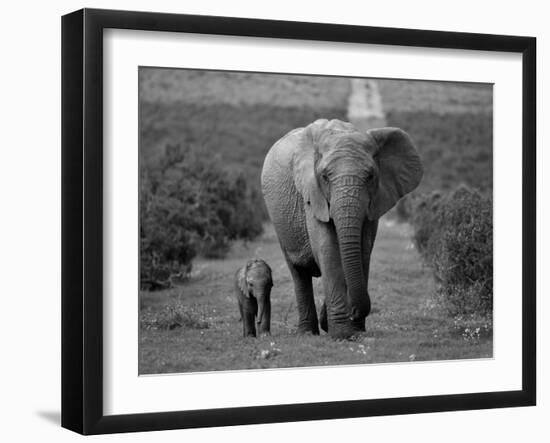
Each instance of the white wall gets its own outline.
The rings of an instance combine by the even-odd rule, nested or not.
[[[57,422],[60,406],[60,15],[84,6],[323,22],[536,36],[538,40],[538,101],[539,195],[548,196],[549,181],[542,178],[543,166],[550,174],[547,156],[542,153],[543,137],[548,133],[542,122],[550,120],[550,98],[542,83],[543,77],[550,77],[550,36],[544,2],[527,0],[512,3],[463,0],[456,2],[398,0],[372,3],[347,0],[335,2],[216,0],[185,2],[131,0],[91,1],[4,2],[2,10],[2,65],[0,69],[0,107],[2,114],[2,139],[0,169],[1,214],[0,225],[1,312],[0,317],[0,434],[4,441],[68,441],[82,437],[60,428]],[[294,441],[298,435],[317,441],[350,438],[373,441],[463,442],[468,441],[549,441],[550,386],[545,376],[550,370],[548,343],[550,329],[542,314],[550,304],[541,296],[539,300],[539,407],[359,419],[136,434],[100,437],[101,441],[112,439],[132,441],[259,441]],[[539,276],[550,264],[549,235],[539,231]],[[549,223],[550,202],[539,197],[539,227]],[[539,279],[539,294],[549,293],[550,281],[547,270]]]

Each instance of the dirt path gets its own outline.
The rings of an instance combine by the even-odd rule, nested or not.
[[[348,101],[348,120],[355,125],[355,127],[362,131],[367,131],[368,129],[386,126],[386,118],[383,110],[382,101],[379,91],[378,85],[375,80],[365,79],[351,79],[350,95]]]

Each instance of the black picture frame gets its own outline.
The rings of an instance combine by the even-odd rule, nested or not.
[[[95,434],[326,419],[524,406],[536,404],[536,131],[536,38],[526,37],[402,29],[174,14],[84,9],[63,16],[62,21],[62,426],[83,434]],[[522,111],[523,253],[522,264],[522,390],[478,393],[281,405],[105,416],[103,412],[103,300],[102,296],[103,274],[103,111],[103,30],[108,28],[291,39],[510,52],[522,54],[523,84]]]

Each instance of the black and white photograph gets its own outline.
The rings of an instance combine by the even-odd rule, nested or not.
[[[478,83],[171,68],[160,66],[138,67],[139,122],[139,375],[287,368],[464,360],[493,358],[493,83]]]
[[[73,442],[92,435],[94,441],[236,443],[337,442],[348,439],[404,443],[547,442],[550,408],[549,353],[550,263],[550,155],[544,155],[550,118],[550,56],[550,29],[542,2],[417,1],[359,2],[208,0],[202,2],[57,0],[50,2],[8,2],[4,8],[2,90],[2,263],[2,442]]]

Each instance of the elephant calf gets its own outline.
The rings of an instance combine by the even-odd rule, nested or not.
[[[260,259],[253,259],[248,261],[245,265],[238,270],[235,276],[235,291],[238,303],[240,313],[240,317],[243,324],[243,336],[256,336],[256,330],[255,323],[257,318],[258,330],[260,334],[270,335],[270,329],[271,306],[270,297],[271,289],[273,285],[271,268],[266,262]]]

